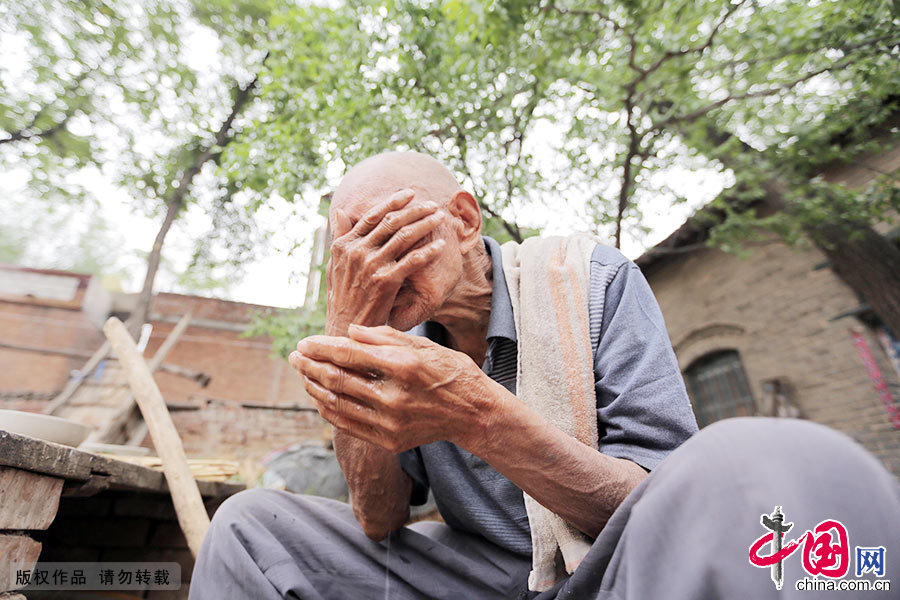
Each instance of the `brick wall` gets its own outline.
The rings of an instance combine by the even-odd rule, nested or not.
[[[320,442],[327,424],[316,413],[262,409],[249,409],[230,406],[212,405],[200,410],[178,411],[172,413],[174,423],[183,440],[185,451],[190,457],[217,457],[235,460],[256,462],[270,452],[301,441]]]
[[[155,378],[166,401],[182,408],[171,413],[189,456],[230,458],[254,463],[271,451],[302,441],[320,442],[326,423],[314,412],[296,411],[296,407],[314,407],[295,371],[282,359],[272,356],[269,338],[243,338],[240,333],[255,311],[266,307],[201,297],[162,293],[155,297],[151,310],[152,332],[144,355],[151,358],[182,316],[190,310],[193,320],[164,362],[208,374],[212,381],[203,389],[197,382],[166,372],[157,372]],[[89,355],[100,346],[105,338],[81,305],[87,285],[79,283],[78,294],[68,303],[48,302],[33,298],[6,298],[0,295],[0,343],[79,352]],[[0,408],[39,411],[66,383],[71,371],[81,368],[87,359],[0,348]],[[90,406],[83,393],[90,386],[84,385],[79,392],[77,404]],[[92,394],[108,394],[110,390],[98,387]],[[264,408],[247,408],[243,404],[258,405]],[[70,275],[80,280],[86,276]]]
[[[192,311],[192,322],[165,361],[207,373],[213,378],[203,390],[195,382],[167,373],[158,373],[156,379],[167,401],[202,406],[197,410],[181,410],[173,412],[173,420],[183,439],[186,451],[190,456],[213,456],[255,462],[270,452],[303,440],[319,442],[326,424],[317,413],[288,410],[298,406],[313,407],[313,403],[304,390],[300,378],[285,360],[272,356],[269,338],[243,338],[238,330],[214,328],[231,324],[242,325],[249,321],[253,311],[269,307],[190,296],[163,293],[156,296],[151,309],[154,327],[145,355],[151,356],[174,327],[174,322],[188,311]],[[245,408],[240,403],[286,408]]]
[[[0,342],[11,344],[70,349],[88,352],[92,351],[102,343],[102,335],[81,310],[0,300]],[[0,348],[0,392],[21,391],[51,392],[61,389],[65,384],[71,370],[81,367],[86,359],[45,355]],[[0,408],[11,408],[0,404]]]
[[[157,380],[169,402],[189,402],[191,398],[198,395],[274,405],[294,405],[305,400],[306,396],[299,378],[286,361],[272,357],[270,340],[266,338],[242,338],[239,331],[219,330],[201,325],[190,325],[167,357],[168,362],[206,373],[212,377],[210,385],[199,391],[196,383],[169,373],[158,373]],[[174,323],[155,321],[145,355],[152,356],[174,327]],[[188,301],[179,309],[172,300],[171,295],[164,295],[169,316],[179,317],[196,302]],[[222,322],[243,324],[250,316],[233,315],[237,319]],[[213,301],[208,304],[235,304],[222,301]],[[153,307],[154,314],[161,303],[157,300]],[[198,320],[203,319],[196,312],[193,317]]]

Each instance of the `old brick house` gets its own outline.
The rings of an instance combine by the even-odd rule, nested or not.
[[[184,313],[192,313],[192,321],[155,376],[189,456],[230,458],[255,462],[269,452],[303,440],[320,441],[325,423],[315,412],[298,376],[285,361],[272,356],[270,339],[242,337],[252,312],[266,307],[196,296],[162,293],[154,297],[150,318],[152,327],[144,354],[151,357]],[[59,393],[71,376],[103,342],[102,324],[110,314],[126,316],[135,297],[105,291],[94,276],[58,271],[5,266],[0,269],[0,408],[40,411]],[[109,385],[101,374],[115,368],[115,361],[105,361],[81,386],[91,393],[81,394],[61,415],[89,422],[92,414],[104,419],[99,407],[91,405],[92,395],[102,394]],[[197,381],[198,376],[210,379],[205,387]],[[138,432],[137,443],[150,441]]]
[[[801,416],[847,433],[882,460],[893,473],[900,477],[900,345],[878,318],[829,267],[824,254],[815,248],[794,249],[777,242],[754,249],[747,259],[702,246],[708,228],[691,219],[665,240],[637,260],[660,303],[671,339],[701,426],[724,417],[761,414]],[[854,186],[863,185],[877,173],[900,169],[900,146],[869,159],[867,164],[829,169],[824,176]],[[880,232],[896,237],[898,231],[885,223]]]

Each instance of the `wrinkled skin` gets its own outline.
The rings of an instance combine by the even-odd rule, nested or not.
[[[484,374],[468,356],[421,337],[405,334],[387,326],[368,328],[352,325],[349,330],[350,337],[311,336],[298,343],[298,352],[291,355],[291,364],[304,374],[305,389],[315,400],[322,416],[336,427],[353,436],[377,445],[395,453],[440,440],[454,440],[463,443],[480,430],[471,424],[478,422],[478,415],[489,408],[489,393]]]
[[[434,309],[434,296],[443,290],[436,290],[433,282],[444,280],[444,276],[436,277],[435,265],[425,270],[429,263],[439,263],[440,254],[447,246],[447,239],[432,235],[446,216],[433,201],[413,201],[413,190],[400,190],[387,200],[372,207],[354,225],[346,213],[339,209],[335,211],[335,238],[332,244],[329,262],[326,268],[328,323],[334,334],[346,336],[346,328],[350,323],[379,325],[390,322],[407,330],[428,316],[421,313]]]

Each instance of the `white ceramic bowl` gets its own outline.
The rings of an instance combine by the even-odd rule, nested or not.
[[[95,442],[86,442],[80,445],[79,449],[87,452],[98,453],[112,454],[128,456],[148,456],[150,453],[150,448],[131,445],[124,445],[110,444]]]
[[[90,434],[91,428],[83,424],[71,420],[44,414],[22,411],[0,409],[0,429],[10,432],[64,445],[76,447]]]

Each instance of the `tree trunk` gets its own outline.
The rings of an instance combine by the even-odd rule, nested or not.
[[[152,248],[147,260],[147,268],[143,285],[134,310],[127,321],[126,326],[132,337],[136,338],[142,324],[146,322],[148,318],[154,284],[161,260],[161,252],[164,241],[183,204],[184,194],[179,194],[168,200],[165,217],[156,237]]]
[[[206,162],[217,159],[221,151],[234,137],[229,134],[234,120],[249,100],[258,79],[258,75],[244,87],[237,87],[231,111],[219,129],[212,144],[197,154],[192,164],[182,172],[177,186],[172,189],[166,204],[166,215],[157,235],[147,263],[147,269],[143,286],[138,298],[138,303],[126,323],[126,327],[131,335],[136,338],[141,326],[148,318],[152,300],[153,288],[161,259],[161,251],[165,238],[183,206],[194,179]]]
[[[900,336],[900,249],[871,228],[866,228],[861,231],[862,239],[849,239],[847,232],[834,226],[827,226],[819,229],[816,233],[825,243],[818,246],[828,258],[835,273],[872,306],[873,310],[895,336]]]

